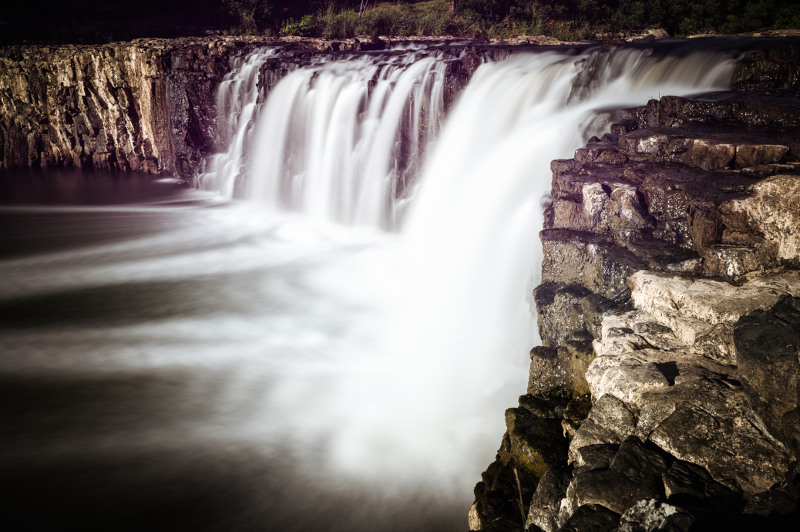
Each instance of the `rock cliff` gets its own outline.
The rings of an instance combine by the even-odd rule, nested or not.
[[[146,39],[92,46],[14,46],[0,51],[0,168],[57,166],[92,167],[189,176],[198,162],[215,145],[214,100],[217,85],[228,70],[231,55],[260,44],[257,40],[211,39]]]
[[[793,530],[798,516],[800,437],[800,108],[796,47],[749,54],[734,74],[734,91],[697,98],[665,97],[639,108],[616,112],[611,132],[576,151],[574,159],[553,161],[552,202],[544,214],[542,284],[534,291],[543,346],[532,349],[528,393],[506,415],[508,429],[497,457],[475,489],[476,500],[470,512],[471,530],[496,530],[743,530],[758,526]]]

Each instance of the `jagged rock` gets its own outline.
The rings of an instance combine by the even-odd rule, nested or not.
[[[614,396],[627,405],[637,405],[638,417],[634,431],[628,419],[621,423],[607,418],[603,429],[623,434],[626,430],[648,439],[677,458],[704,466],[718,482],[751,495],[770,489],[788,472],[791,456],[784,444],[777,440],[752,408],[750,399],[733,375],[734,370],[716,364],[713,357],[701,358],[696,340],[714,326],[725,324],[728,344],[733,345],[734,324],[743,316],[758,310],[771,308],[783,297],[800,287],[795,272],[774,276],[767,275],[751,276],[750,282],[738,287],[716,281],[679,279],[661,274],[639,272],[631,277],[631,298],[641,313],[635,315],[638,320],[654,321],[667,327],[670,337],[662,343],[667,346],[676,339],[686,345],[685,349],[667,351],[656,349],[633,330],[609,327],[618,323],[612,317],[605,318],[603,340],[594,343],[597,356],[586,375],[594,397]],[[571,444],[570,457],[574,454],[572,449],[586,424],[585,422]]]
[[[212,38],[146,39],[95,46],[11,47],[0,50],[0,167],[31,166],[60,166],[93,167],[150,172],[179,173],[185,177],[189,176],[200,159],[213,148],[216,137],[214,122],[214,102],[216,86],[227,70],[230,56],[264,43],[255,39]]]
[[[575,511],[559,530],[562,532],[604,532],[613,529],[618,523],[620,515],[600,505],[591,504],[582,506]]]
[[[583,395],[588,394],[589,390],[585,377],[586,370],[594,358],[591,341],[593,337],[584,331],[575,331],[564,339],[564,344],[557,349],[542,347],[536,347],[530,352],[531,363],[529,373],[528,394],[535,395],[546,395],[558,390],[563,390],[572,395]]]
[[[659,396],[650,394],[642,399],[651,404],[663,403],[673,411],[650,432],[649,439],[677,458],[704,466],[716,480],[725,485],[751,495],[767,490],[783,480],[789,469],[791,457],[785,446],[771,435],[761,420],[750,408],[747,396],[733,384],[723,380],[697,379],[674,387]]]
[[[550,466],[540,480],[531,502],[526,524],[526,529],[534,525],[547,532],[554,532],[561,527],[558,518],[562,499],[564,499],[571,477],[571,470],[555,466]]]
[[[632,505],[641,499],[664,497],[662,477],[669,467],[669,460],[663,452],[643,444],[636,437],[629,437],[620,446],[586,446],[579,449],[577,453],[584,465],[575,468],[560,507],[557,522],[566,522],[583,506],[600,505],[617,514],[622,514]],[[540,509],[530,510],[538,515]],[[547,509],[540,510],[547,515]],[[611,459],[611,452],[616,450]]]
[[[647,487],[638,484],[617,471],[610,469],[596,469],[576,473],[569,485],[562,511],[566,516],[572,516],[580,507],[588,505],[600,505],[617,514],[623,513],[626,509],[637,501],[646,498],[659,496]]]
[[[474,488],[475,502],[470,511],[469,521],[471,530],[519,530],[521,524],[518,517],[522,511],[519,507],[519,496],[513,465],[505,464],[496,459],[482,475],[482,480]],[[529,501],[534,489],[526,481],[527,497]],[[524,478],[520,481],[529,480]]]
[[[769,309],[757,310],[741,317],[736,324],[733,331],[736,353],[737,375],[741,379],[745,391],[750,398],[754,409],[765,423],[772,434],[791,447],[796,457],[800,455],[800,299],[786,296]]]
[[[576,468],[579,468],[584,471],[609,468],[620,447],[619,445],[611,444],[594,444],[576,448],[575,454],[576,458],[573,464]]]
[[[636,436],[630,436],[620,446],[609,467],[613,470],[618,471],[641,486],[663,495],[663,483],[662,478],[669,468],[670,460],[664,452],[650,444],[649,446],[644,444]]]
[[[571,336],[580,336],[587,334],[597,338],[600,333],[602,314],[614,306],[614,302],[577,284],[570,284],[565,286],[550,282],[538,286],[533,293],[538,312],[542,317],[539,322],[548,325],[540,327],[540,336],[544,346],[557,346],[568,342],[567,338]]]
[[[665,495],[669,501],[690,506],[711,508],[723,511],[737,512],[742,510],[744,502],[742,497],[736,492],[715,481],[705,469],[695,464],[678,460],[671,465],[669,469],[663,476]]]
[[[688,532],[696,520],[692,515],[681,508],[655,499],[640,500],[628,509],[621,517],[616,532]]]
[[[744,213],[748,225],[763,236],[768,246],[772,247],[770,255],[781,261],[789,262],[796,267],[800,267],[800,211],[797,207],[797,202],[800,197],[800,178],[796,175],[776,175],[767,178],[754,185],[752,195],[745,199],[731,201],[726,207],[731,211]],[[769,262],[763,267],[770,267]]]
[[[635,306],[675,333],[685,346],[690,346],[715,326],[736,323],[740,317],[757,310],[765,310],[776,304],[780,298],[800,292],[800,272],[792,272],[781,275],[764,274],[751,276],[749,282],[739,286],[724,282],[701,279],[684,278],[657,273],[640,271],[630,277],[631,298]]]
[[[495,461],[482,475],[482,480],[475,488],[475,503],[470,511],[470,523],[482,530],[518,530],[528,514],[528,505],[540,480],[544,475],[550,464],[566,462],[567,440],[563,437],[560,424],[561,415],[569,399],[560,393],[552,393],[546,396],[535,397],[530,395],[520,397],[520,407],[506,410],[506,422],[507,428]],[[524,501],[524,506],[520,507],[520,501]]]
[[[574,396],[565,409],[562,421],[562,427],[564,431],[564,435],[570,439],[574,438],[577,431],[588,416],[591,406],[591,399],[590,394]]]
[[[599,444],[620,444],[625,438],[634,433],[636,425],[636,420],[634,415],[624,403],[612,395],[608,394],[600,397],[594,404],[587,418],[581,425],[569,445],[568,463],[576,462],[579,458],[578,450],[587,446]]]
[[[540,479],[550,463],[560,463],[566,457],[566,442],[563,437],[560,420],[550,419],[544,419],[535,415],[523,408],[507,409],[506,416],[507,436],[503,441],[498,454],[501,461],[514,464],[518,469],[518,473],[525,472]]]

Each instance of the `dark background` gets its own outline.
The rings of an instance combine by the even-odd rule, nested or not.
[[[99,43],[145,37],[172,37],[222,32],[245,33],[267,32],[275,35],[288,19],[299,20],[303,15],[347,8],[359,10],[360,0],[57,0],[4,0],[0,5],[0,44],[41,43]],[[526,23],[536,20],[584,25],[595,31],[633,31],[645,28],[664,28],[674,36],[708,32],[731,34],[774,28],[800,28],[800,2],[794,0],[458,0],[458,16],[487,24]],[[396,0],[396,4],[417,3],[421,0]],[[372,7],[381,2],[370,0],[367,6]]]

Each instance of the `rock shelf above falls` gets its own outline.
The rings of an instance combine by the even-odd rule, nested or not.
[[[758,525],[786,531],[795,526],[800,492],[796,467],[800,449],[800,89],[767,89],[737,85],[761,90],[716,94],[700,99],[667,97],[618,114],[610,133],[576,151],[574,159],[553,161],[552,203],[544,215],[542,284],[534,291],[543,346],[532,349],[528,394],[506,413],[507,431],[496,459],[477,486],[469,520],[472,530],[518,530],[522,511],[529,530],[745,530]]]

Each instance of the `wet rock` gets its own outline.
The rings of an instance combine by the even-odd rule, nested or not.
[[[800,417],[797,412],[800,407],[800,299],[785,295],[773,306],[764,310],[757,310],[741,317],[735,325],[733,333],[736,350],[736,361],[738,369],[738,376],[742,381],[744,390],[751,399],[754,409],[764,421],[771,433],[791,447],[796,456],[800,456]]]
[[[613,529],[618,523],[620,515],[600,505],[591,504],[582,506],[575,511],[559,530],[562,532],[601,532]]]
[[[521,525],[519,516],[521,511],[519,507],[519,496],[513,465],[504,464],[497,460],[489,466],[482,476],[482,480],[474,488],[475,501],[469,513],[469,520],[470,530],[519,530]],[[526,500],[530,500],[533,493],[531,489]]]
[[[557,389],[568,389],[569,385],[566,371],[558,357],[558,349],[542,347],[534,347],[530,354],[531,360],[527,393],[533,395],[544,394]]]
[[[607,239],[595,235],[558,229],[543,231],[541,236],[544,253],[542,276],[542,283],[550,282],[563,285],[576,284],[607,299],[613,299],[627,291],[626,279],[634,272],[646,268],[646,262],[629,251],[611,242]]]
[[[559,393],[552,393],[544,397],[524,396],[520,397],[520,407],[506,410],[506,430],[495,460],[482,475],[482,480],[475,488],[475,503],[470,511],[470,526],[477,526],[476,530],[519,530],[527,518],[530,502],[540,480],[545,474],[550,464],[565,463],[566,459],[567,441],[563,436],[560,424],[561,416],[569,399]]]
[[[590,334],[582,330],[570,333],[564,340],[564,345],[556,349],[543,347],[535,347],[531,352],[531,362],[529,374],[528,394],[535,395],[544,395],[561,390],[570,395],[583,395],[588,394],[589,390],[585,377],[586,370],[594,357],[591,343],[592,339]]]
[[[548,325],[540,328],[540,336],[545,346],[554,346],[572,343],[567,337],[581,338],[583,342],[588,339],[586,335],[599,338],[602,315],[615,305],[614,301],[592,292],[586,288],[576,284],[562,285],[552,282],[541,284],[533,293],[537,308],[541,317],[540,322]]]
[[[736,91],[750,91],[764,89],[786,87],[784,88],[795,87],[800,83],[800,75],[798,75],[798,66],[800,66],[800,50],[796,43],[790,42],[785,42],[772,47],[764,48],[750,52],[738,63],[732,78],[732,88]]]
[[[498,454],[500,460],[507,463],[513,463],[519,472],[526,472],[540,479],[550,464],[562,462],[566,456],[566,442],[563,437],[559,420],[538,417],[526,409],[522,408],[514,408],[506,410],[506,418],[507,432]]]

